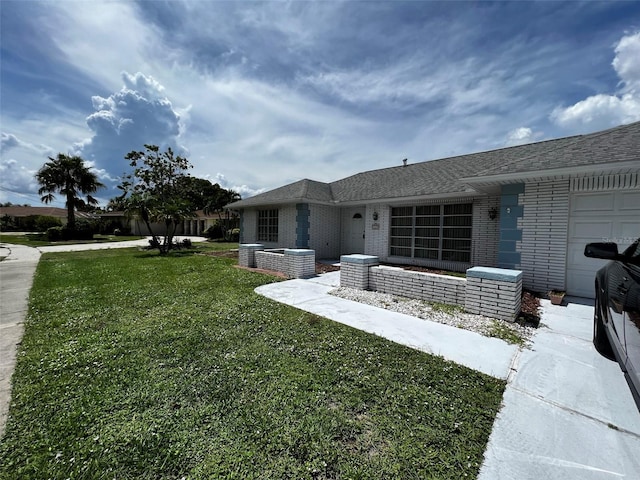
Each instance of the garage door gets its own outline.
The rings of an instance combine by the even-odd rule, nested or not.
[[[571,295],[593,298],[595,273],[606,261],[588,258],[584,257],[584,246],[590,242],[612,241],[618,243],[621,251],[633,242],[636,238],[640,237],[640,191],[636,190],[584,193],[572,193],[570,201],[569,233],[567,259],[567,293]]]

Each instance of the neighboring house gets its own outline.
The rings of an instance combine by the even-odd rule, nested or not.
[[[203,210],[198,210],[193,218],[184,221],[178,227],[175,233],[177,235],[201,236],[211,226],[220,220],[218,214],[205,214]],[[145,223],[136,216],[129,217],[123,212],[107,212],[98,215],[104,220],[118,223],[123,226],[129,226],[132,235],[151,235]],[[165,233],[165,225],[152,223],[152,227],[157,236]]]
[[[26,217],[43,216],[47,216],[59,219],[64,226],[67,222],[67,209],[65,208],[50,207],[46,206],[41,207],[23,206],[10,206],[6,207],[0,207],[0,218],[7,216],[11,218],[14,224],[18,227],[25,224]],[[94,215],[90,213],[76,211],[75,216],[76,220],[83,219],[95,219]]]
[[[268,247],[314,248],[317,258],[338,258],[341,254],[362,253],[379,256],[382,261],[401,264],[415,264],[460,271],[472,266],[493,266],[523,270],[524,287],[541,293],[551,289],[566,290],[568,294],[593,298],[595,272],[604,262],[583,257],[584,244],[594,241],[615,241],[623,248],[640,235],[640,122],[600,132],[430,161],[364,172],[330,183],[305,179],[226,206],[240,211],[241,243],[260,243]]]

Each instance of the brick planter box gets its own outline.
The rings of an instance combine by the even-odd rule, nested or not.
[[[520,312],[522,291],[522,271],[482,267],[474,267],[467,270],[467,278],[463,278],[429,273],[410,271],[395,267],[379,266],[379,257],[366,255],[343,255],[341,259],[340,286],[375,291],[428,301],[458,305],[464,307],[467,312],[513,322]]]
[[[256,268],[283,273],[288,278],[306,278],[315,275],[315,251],[308,249],[275,249],[265,250],[263,245],[259,244],[240,244],[239,249],[239,265],[250,268]]]

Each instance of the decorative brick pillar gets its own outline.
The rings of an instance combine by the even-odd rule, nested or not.
[[[239,266],[250,268],[256,268],[255,253],[257,251],[264,251],[264,245],[260,244],[239,244]]]
[[[369,288],[369,268],[375,266],[379,265],[379,258],[376,256],[357,254],[343,255],[340,259],[340,286],[366,290]]]
[[[512,322],[516,319],[521,310],[522,286],[522,271],[485,267],[474,267],[467,270],[467,282],[465,296],[465,310],[469,312]]]
[[[287,277],[292,278],[307,278],[315,275],[315,250],[309,249],[284,249],[284,272]]]

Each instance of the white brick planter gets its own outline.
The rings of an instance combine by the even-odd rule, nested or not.
[[[244,267],[255,268],[279,272],[283,273],[287,278],[305,278],[315,275],[315,251],[308,249],[281,249],[265,250],[263,245],[259,244],[241,244],[239,247],[239,265]]]
[[[467,283],[465,299],[465,309],[469,312],[512,322],[520,312],[522,293],[522,271],[484,267],[474,267],[467,270]]]
[[[264,251],[264,245],[260,244],[239,244],[239,265],[244,267],[251,268],[256,268],[255,251]]]
[[[340,259],[340,286],[365,290],[369,290],[369,268],[379,265],[379,260],[377,256],[364,255],[359,254],[343,255]]]
[[[396,267],[379,266],[378,256],[362,255],[345,255],[341,257],[340,286],[375,291],[428,301],[458,305],[464,307],[467,312],[508,321],[514,321],[520,311],[522,290],[522,271],[493,268],[475,267],[467,270],[467,278],[411,271]]]

